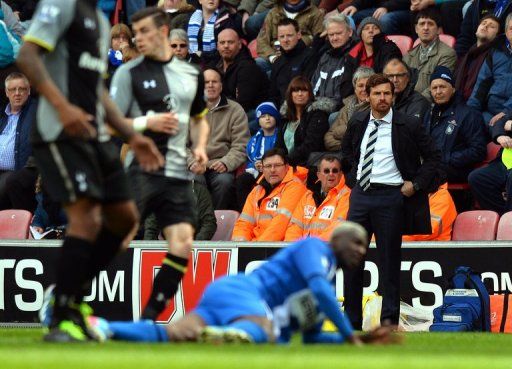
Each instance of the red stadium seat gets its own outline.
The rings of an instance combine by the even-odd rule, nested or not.
[[[412,47],[413,45],[413,40],[409,36],[403,35],[388,35],[387,38],[393,41],[398,47],[403,55],[407,54]]]
[[[29,211],[23,210],[2,210],[0,213],[0,239],[29,239],[29,227],[32,219],[32,215]]]
[[[215,214],[217,222],[217,229],[211,240],[214,241],[230,241],[231,239],[235,223],[238,218],[240,214],[236,211],[232,210],[215,210]]]
[[[453,227],[452,240],[457,241],[488,241],[495,240],[498,226],[499,216],[497,212],[485,210],[474,210],[461,213],[457,216]]]
[[[253,40],[247,45],[251,54],[251,55],[253,58],[257,58],[258,57],[257,48],[257,39]]]
[[[496,240],[505,240],[512,241],[512,211],[511,211],[502,215],[499,221]]]
[[[453,48],[455,46],[456,40],[453,36],[446,34],[440,34],[439,37],[440,41]],[[415,47],[420,43],[420,39],[419,38],[415,40],[413,47]]]

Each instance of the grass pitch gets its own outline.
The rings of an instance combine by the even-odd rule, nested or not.
[[[392,346],[370,346],[359,348],[348,346],[309,345],[304,347],[297,338],[289,346],[273,346],[269,345],[255,346],[244,345],[236,346],[225,345],[221,346],[193,344],[139,344],[118,342],[75,344],[48,344],[41,341],[41,329],[22,329],[0,328],[0,368],[6,369],[25,368],[77,369],[84,368],[120,369],[125,368],[143,369],[172,368],[275,368],[281,369],[294,368],[313,368],[322,367],[335,369],[350,368],[379,368],[430,368],[512,368],[512,335],[484,334],[475,333],[459,334],[445,334],[413,333],[405,334],[403,344]]]

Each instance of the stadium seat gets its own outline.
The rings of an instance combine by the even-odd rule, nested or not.
[[[236,211],[232,210],[215,210],[215,214],[217,223],[217,229],[211,240],[214,241],[230,241],[231,239],[235,223],[238,218],[240,214]]]
[[[258,57],[257,48],[257,39],[253,40],[247,45],[251,54],[251,55],[253,58],[257,58]]]
[[[0,239],[29,239],[29,227],[32,219],[32,215],[28,210],[4,210],[0,211]]]
[[[453,48],[455,46],[456,40],[453,36],[446,34],[440,34],[439,37],[440,41]],[[415,47],[420,43],[420,39],[419,38],[415,40],[413,47]]]
[[[412,47],[413,45],[413,40],[409,36],[403,35],[388,35],[387,38],[393,41],[399,48],[402,54],[403,55],[407,54]]]
[[[496,240],[503,240],[512,241],[512,211],[511,211],[502,215],[499,221]]]
[[[453,241],[488,241],[495,240],[498,226],[499,216],[497,212],[485,210],[474,210],[461,213],[457,216],[453,227],[452,238]]]

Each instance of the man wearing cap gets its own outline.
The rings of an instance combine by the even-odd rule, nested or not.
[[[357,66],[365,66],[373,68],[376,73],[382,73],[385,63],[389,60],[395,58],[402,58],[402,54],[397,45],[386,37],[382,30],[383,28],[382,24],[375,18],[371,17],[367,17],[362,20],[357,29],[357,35],[362,41],[358,42],[348,54],[357,60]]]
[[[474,166],[485,159],[486,153],[487,136],[483,127],[485,127],[481,113],[467,106],[461,95],[454,88],[455,83],[450,69],[444,66],[437,66],[430,77],[430,90],[434,104],[432,108],[425,116],[424,124],[427,131],[440,151],[442,156],[441,161],[448,176],[448,182],[467,182],[467,177]]]
[[[409,24],[410,20],[409,15],[409,10],[410,0],[353,0],[343,11],[342,13],[348,16],[352,16],[356,24],[361,22],[365,18],[372,17],[380,21],[384,27],[380,29],[387,34],[401,34],[409,32]]]
[[[234,178],[234,171],[244,163],[246,146],[249,139],[249,130],[247,117],[241,105],[236,102],[226,98],[222,93],[221,73],[217,69],[208,68],[203,72],[205,80],[205,92],[208,110],[207,117],[210,127],[210,134],[206,150],[209,160],[205,167],[198,164],[190,151],[188,157],[189,169],[198,175],[197,180],[206,184],[211,192],[214,209],[228,209],[232,207],[230,194]]]

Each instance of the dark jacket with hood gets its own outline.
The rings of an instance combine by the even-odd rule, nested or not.
[[[246,46],[241,46],[243,47],[224,73],[222,81],[223,85],[223,93],[228,98],[236,101],[243,107],[246,112],[256,108],[259,104],[267,99],[268,85],[269,83],[266,75],[257,65],[251,56],[250,52]],[[218,70],[223,71],[223,62],[221,58],[217,65]]]
[[[325,151],[324,141],[323,138],[325,134],[329,129],[328,116],[333,109],[333,103],[331,99],[319,98],[306,106],[294,135],[294,147],[292,151],[288,153],[289,163],[294,166],[298,165],[306,167],[310,153],[316,152]],[[284,135],[289,121],[286,121],[279,129],[276,146],[287,150],[284,139]],[[286,101],[280,108],[281,115],[286,116],[287,106]]]
[[[431,105],[429,101],[419,92],[415,91],[415,87],[417,78],[417,69],[409,69],[410,78],[409,82],[407,86],[400,94],[396,94],[394,105],[394,109],[398,110],[408,115],[416,117],[423,121],[424,117]]]
[[[402,54],[400,50],[396,44],[392,41],[388,39],[383,33],[379,33],[373,37],[373,65],[372,67],[376,73],[381,73],[386,63],[390,60],[395,58],[402,59]],[[357,66],[359,66],[364,46],[362,40],[354,46],[354,48],[350,51],[350,55],[355,58],[357,62]]]
[[[309,79],[312,72],[312,60],[314,56],[314,52],[312,48],[306,46],[306,44],[300,39],[296,46],[291,50],[287,52],[283,50],[281,54],[272,65],[269,94],[269,99],[274,102],[277,107],[281,105],[285,97],[287,88],[291,80],[295,77],[299,75],[305,76]]]

